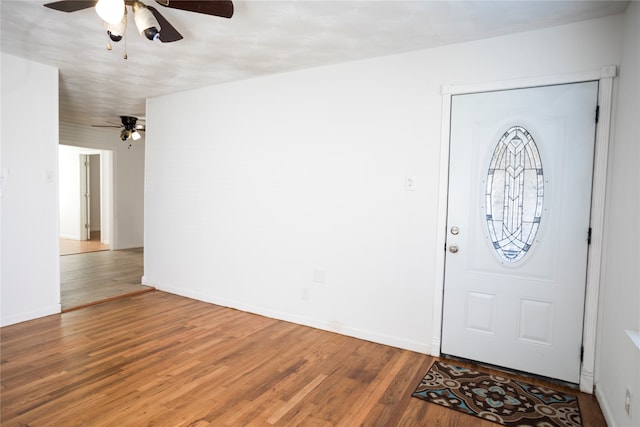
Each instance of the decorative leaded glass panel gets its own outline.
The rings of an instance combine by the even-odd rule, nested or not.
[[[487,174],[485,200],[486,220],[492,245],[499,257],[507,263],[514,263],[522,259],[533,244],[541,219],[543,205],[544,187],[543,169],[539,152],[531,135],[523,126],[513,126],[504,133],[496,145]]]

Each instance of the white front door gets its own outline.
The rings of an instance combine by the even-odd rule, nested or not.
[[[452,96],[447,238],[441,353],[576,383],[579,379],[588,242],[598,82],[572,84]]]

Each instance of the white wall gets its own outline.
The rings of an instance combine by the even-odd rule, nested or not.
[[[80,221],[80,187],[78,158],[79,154],[73,147],[63,145],[59,145],[58,159],[59,171],[59,196],[60,236],[63,238],[79,240],[81,238]]]
[[[113,188],[112,192],[103,187],[101,193],[103,199],[112,193],[113,200],[102,203],[112,203],[113,219],[102,217],[102,233],[106,235],[110,232],[103,224],[113,222],[113,230],[112,241],[108,241],[112,250],[141,247],[144,243],[144,177],[145,161],[144,157],[145,145],[145,137],[133,143],[129,149],[129,142],[122,142],[119,137],[119,131],[115,129],[96,128],[65,123],[60,123],[60,143],[73,146],[103,150],[108,150],[112,152],[112,166],[102,159],[101,165],[103,184],[112,182]],[[111,166],[114,174],[109,176]]]
[[[3,326],[38,317],[60,312],[58,221],[57,170],[58,118],[58,74],[57,69],[1,53],[1,108],[0,121],[2,190],[1,203],[1,223],[0,324]]]
[[[441,85],[463,84],[576,72],[620,63],[620,16],[394,56],[294,72],[207,88],[148,100],[148,137],[145,201],[145,282],[167,291],[418,351],[430,352],[434,282],[436,271],[436,234],[441,124]],[[405,177],[416,176],[416,191],[405,191]],[[187,129],[174,123],[190,123]]]
[[[638,167],[640,160],[640,3],[632,2],[625,15],[623,30],[623,48],[619,74],[618,101],[615,112],[613,138],[610,152],[605,234],[606,238],[605,256],[601,284],[599,346],[596,375],[596,390],[603,410],[610,426],[640,426],[640,348],[631,341],[625,330],[640,333],[640,252],[638,244],[640,240],[640,175]],[[632,391],[631,414],[627,415],[623,408],[626,388]]]

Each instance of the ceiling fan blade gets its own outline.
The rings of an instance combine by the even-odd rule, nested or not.
[[[92,127],[110,128],[120,128],[124,126],[119,125],[92,125]]]
[[[146,6],[152,13],[158,22],[160,26],[160,35],[159,37],[160,41],[164,43],[177,41],[183,39],[183,36],[162,16],[158,10],[150,6]]]
[[[96,6],[97,0],[62,0],[44,4],[44,6],[52,9],[64,12],[73,12]]]
[[[193,0],[156,0],[156,2],[164,6],[171,8],[200,13],[227,18],[232,18],[234,11],[233,1],[229,0],[199,0],[201,1]]]

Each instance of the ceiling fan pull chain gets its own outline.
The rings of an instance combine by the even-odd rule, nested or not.
[[[127,60],[128,59],[127,50],[127,37],[125,33],[124,38],[124,51],[123,60]]]

